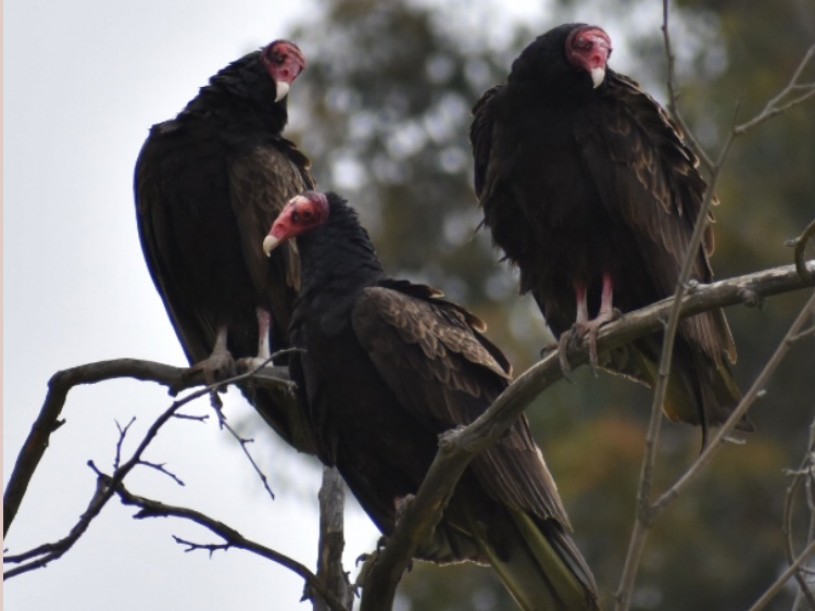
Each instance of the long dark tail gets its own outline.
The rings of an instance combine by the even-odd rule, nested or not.
[[[482,550],[519,606],[526,611],[586,611],[599,609],[595,583],[592,573],[571,537],[556,520],[538,520],[523,511],[506,508],[506,515],[501,524],[490,524],[489,535],[483,524],[475,525]]]
[[[680,338],[677,338],[665,402],[665,412],[669,419],[701,426],[706,442],[708,427],[721,425],[729,416],[738,404],[742,396],[728,364],[723,361],[717,363],[702,351],[689,345]],[[634,349],[639,368],[644,372],[647,384],[652,387],[657,379],[658,361],[643,350]],[[735,428],[744,432],[754,431],[753,423],[745,415]]]

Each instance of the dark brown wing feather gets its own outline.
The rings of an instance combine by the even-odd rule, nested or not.
[[[173,120],[154,126],[140,153],[136,165],[134,186],[139,235],[148,269],[162,299],[190,364],[206,358],[210,353],[214,344],[217,322],[208,310],[201,308],[196,297],[196,279],[182,270],[185,262],[183,248],[177,238],[178,217],[188,217],[185,221],[193,231],[203,227],[203,220],[189,214],[191,200],[206,200],[219,194],[227,197],[228,188],[224,172],[212,171],[201,174],[187,162],[191,156],[199,167],[217,168],[219,153],[215,139],[201,139],[189,147],[182,129]],[[225,220],[215,217],[212,222]]]
[[[601,201],[611,215],[620,216],[631,226],[649,276],[660,295],[670,295],[674,291],[680,270],[704,196],[706,185],[697,170],[698,160],[684,142],[662,108],[633,81],[608,70],[606,83],[598,104],[594,105],[583,121],[576,122],[576,136],[585,167],[595,183]],[[681,324],[685,336],[718,363],[724,353],[734,363],[736,355],[735,345],[721,310],[689,318]],[[701,250],[694,259],[691,277],[702,282],[711,282],[712,272],[708,258],[713,250],[713,230],[708,224]]]
[[[415,417],[437,430],[440,422],[446,428],[468,424],[478,417],[508,384],[510,373],[507,364],[496,359],[496,348],[470,326],[463,309],[439,299],[422,299],[388,288],[371,286],[360,294],[352,314],[352,324],[357,337],[381,376],[391,388],[403,407]],[[472,466],[474,473],[491,496],[510,507],[529,511],[541,518],[553,518],[568,527],[568,519],[558,497],[555,484],[531,435],[525,417],[520,417],[506,437],[476,458]]]
[[[511,136],[507,138],[504,127],[496,118],[497,99],[505,93],[505,87],[499,84],[486,91],[472,109],[473,119],[470,130],[470,139],[474,161],[474,189],[485,214],[483,224],[490,228],[494,243],[502,248],[509,259],[516,263],[526,261],[535,247],[534,224],[523,207],[523,200],[509,178],[520,155],[524,154]],[[529,277],[522,266],[521,271],[522,293],[530,289]]]
[[[262,305],[272,311],[279,334],[286,329],[299,279],[297,259],[288,245],[270,261],[263,254],[261,244],[266,231],[290,196],[314,186],[307,173],[307,159],[286,141],[257,145],[231,158],[219,139],[203,130],[196,132],[170,122],[155,127],[141,152],[136,168],[135,187],[139,232],[148,267],[190,362],[195,363],[207,357],[213,348],[217,326],[227,322],[242,328],[230,330],[230,346],[236,357],[255,355],[257,345],[254,305]],[[217,320],[221,313],[228,313],[231,320]]]
[[[231,202],[240,233],[244,259],[254,286],[257,287],[261,301],[267,303],[281,328],[288,328],[294,292],[299,292],[300,276],[299,264],[295,243],[285,244],[279,249],[280,255],[268,259],[262,251],[262,241],[274,221],[289,199],[296,194],[314,187],[313,181],[303,170],[309,166],[296,163],[287,147],[282,150],[274,146],[257,146],[232,162],[229,173]],[[283,290],[282,283],[291,290]]]
[[[503,87],[499,85],[487,90],[473,107],[472,111],[473,119],[470,130],[470,138],[474,159],[474,185],[476,196],[480,198],[487,182],[487,174],[489,166],[494,122],[492,103],[494,97]]]

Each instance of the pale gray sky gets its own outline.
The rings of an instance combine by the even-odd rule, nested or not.
[[[99,360],[129,356],[182,365],[183,355],[146,270],[137,239],[132,194],[132,167],[150,125],[174,116],[214,72],[246,52],[279,37],[289,37],[293,17],[311,6],[311,2],[182,0],[69,0],[11,0],[4,3],[4,335],[3,340],[4,480],[45,395],[47,379],[57,370]],[[115,501],[107,507],[72,551],[45,569],[11,579],[4,585],[4,602],[10,611],[35,611],[43,609],[129,610],[182,608],[200,610],[248,609],[301,610],[302,581],[288,570],[236,550],[210,557],[202,552],[187,554],[171,540],[172,533],[203,543],[218,541],[199,527],[176,520],[132,521],[133,511]],[[141,469],[127,479],[133,492],[198,509],[313,568],[315,561],[317,528],[316,495],[320,476],[315,462],[296,455],[270,434],[254,444],[253,451],[265,467],[278,497],[269,501],[236,443],[214,425],[178,421],[167,426],[146,457],[163,463],[188,484],[182,489],[157,472]],[[115,420],[123,424],[137,416],[130,447],[169,401],[162,387],[123,380],[72,391],[65,410],[66,425],[55,434],[4,545],[14,554],[65,535],[85,508],[96,483],[87,459],[109,470],[118,437]],[[346,566],[374,545],[377,533],[360,509],[348,511]],[[233,391],[226,403],[231,422],[257,417]],[[541,2],[512,7],[540,21]],[[296,104],[297,83],[290,94]],[[196,413],[207,413],[205,402]]]
[[[174,116],[216,70],[248,51],[289,33],[292,16],[309,4],[242,0],[228,2],[177,1],[13,0],[4,4],[5,179],[4,192],[4,481],[44,397],[48,378],[57,370],[87,362],[129,356],[182,365],[183,356],[144,265],[137,238],[131,186],[134,160],[151,124]],[[47,609],[120,610],[185,608],[198,610],[251,609],[307,610],[311,606],[299,602],[303,581],[287,570],[242,552],[185,554],[170,534],[211,543],[216,539],[197,527],[174,520],[133,521],[133,511],[115,502],[109,505],[74,549],[45,569],[9,580],[4,586],[4,608],[20,611]],[[271,502],[235,443],[214,425],[175,421],[163,431],[148,459],[164,463],[188,485],[182,489],[158,473],[140,470],[128,482],[135,492],[199,509],[314,567],[318,518],[314,500],[320,477],[314,462],[297,456],[270,434],[251,448],[265,466],[278,497]],[[170,401],[161,387],[135,382],[110,382],[72,392],[65,410],[66,425],[56,433],[4,545],[14,553],[64,536],[84,509],[94,489],[94,476],[85,463],[89,459],[109,470],[118,434],[114,419],[124,424],[134,415],[141,432]],[[371,547],[377,534],[362,513],[350,513],[349,559]],[[227,405],[231,421],[256,417],[241,399],[234,397]]]

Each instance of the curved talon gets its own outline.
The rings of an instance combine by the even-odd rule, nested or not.
[[[245,357],[239,358],[236,362],[236,367],[237,373],[248,373],[257,370],[262,371],[263,367],[272,365],[271,364],[268,358],[264,358],[260,356],[256,356],[254,357]]]
[[[574,336],[573,328],[562,333],[558,341],[558,357],[560,366],[564,377],[571,382],[570,376],[572,369],[568,361],[567,355],[569,347]]]
[[[213,352],[210,356],[190,367],[189,370],[190,374],[201,372],[204,376],[206,383],[211,385],[221,380],[235,375],[236,365],[234,360],[229,352]]]
[[[387,542],[387,537],[381,536],[377,542],[376,549],[370,553],[363,553],[358,556],[355,561],[355,566],[362,565],[352,587],[357,594],[360,589],[364,589],[365,582],[377,561],[382,549],[384,548]]]
[[[594,377],[599,377],[598,370],[598,357],[597,338],[599,327],[604,323],[600,322],[599,324],[587,324],[588,327],[584,334],[583,339],[588,348],[589,358],[589,363]]]
[[[560,346],[558,342],[555,342],[544,345],[539,352],[539,356],[542,360],[546,358],[553,353],[558,351]]]

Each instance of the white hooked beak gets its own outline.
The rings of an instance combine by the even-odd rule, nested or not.
[[[264,238],[262,247],[265,254],[268,258],[272,252],[280,243],[282,241],[270,234]]]
[[[276,90],[276,95],[275,102],[278,102],[284,98],[288,93],[290,88],[290,84],[286,82],[281,80],[275,82]]]
[[[605,76],[605,67],[595,67],[590,70],[590,73],[593,84],[593,88],[597,88],[603,83]]]

